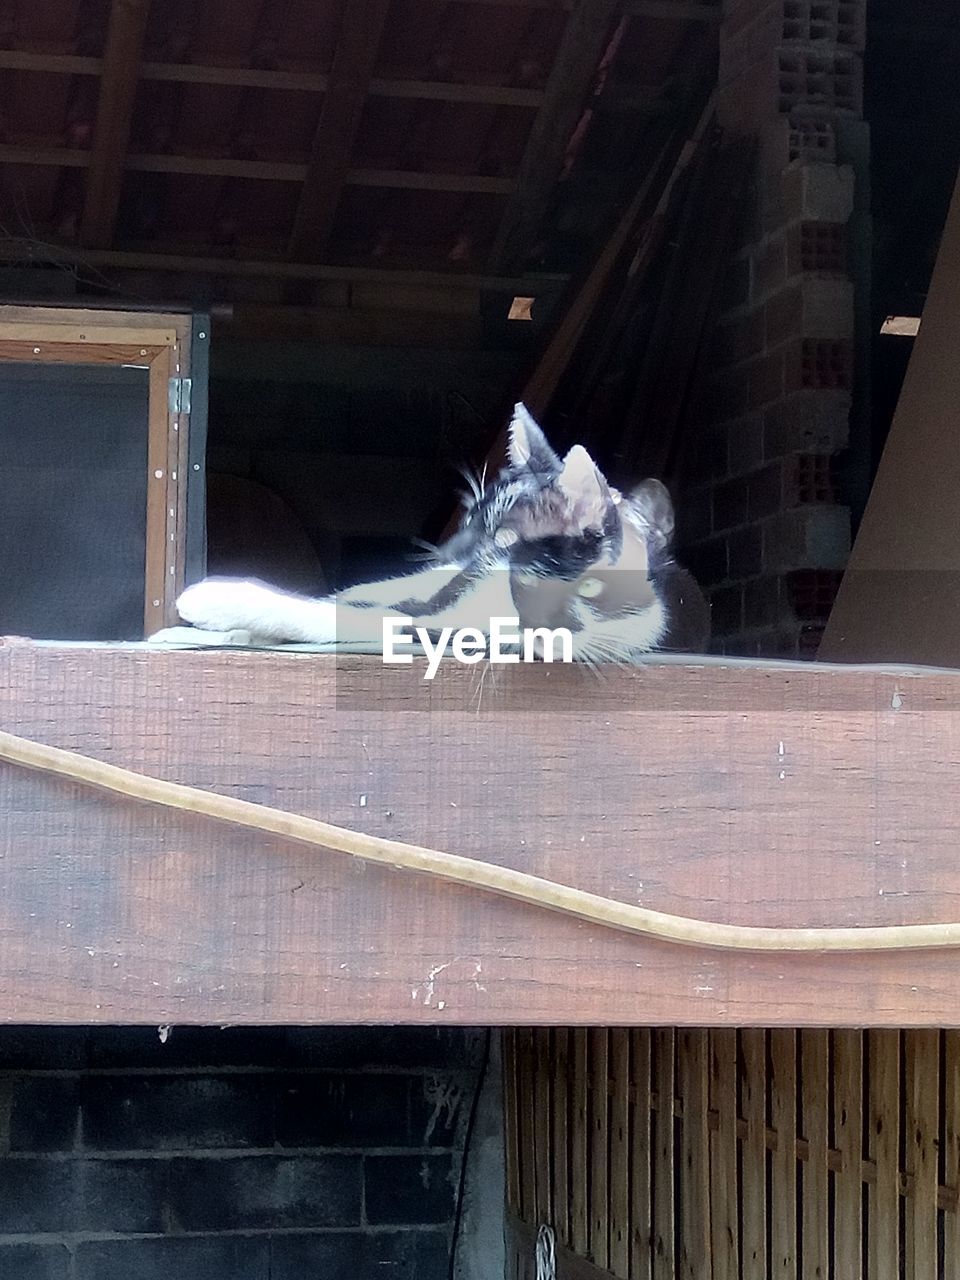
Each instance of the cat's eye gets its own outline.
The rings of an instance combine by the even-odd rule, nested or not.
[[[518,540],[518,534],[513,530],[500,528],[494,536],[494,543],[498,548],[505,549],[515,544]]]
[[[595,598],[601,594],[604,588],[604,584],[600,579],[594,578],[587,578],[582,581],[577,590],[580,596],[589,599]]]

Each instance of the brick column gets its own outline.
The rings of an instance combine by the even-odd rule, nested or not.
[[[687,560],[712,597],[716,648],[726,652],[772,656],[813,656],[850,547],[850,515],[838,490],[836,457],[847,445],[854,359],[854,288],[848,272],[847,224],[854,209],[854,169],[838,161],[838,124],[861,116],[865,0],[726,0],[720,37],[719,116],[724,129],[758,138],[757,176],[744,217],[739,249],[728,273],[714,344],[712,377],[702,399],[701,440],[680,506]]]

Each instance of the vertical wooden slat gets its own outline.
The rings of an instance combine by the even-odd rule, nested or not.
[[[569,1083],[570,1061],[569,1051],[570,1033],[567,1028],[556,1028],[553,1033],[552,1076],[552,1116],[551,1123],[553,1158],[552,1176],[553,1196],[553,1225],[559,1242],[571,1247],[570,1226],[569,1175],[570,1171],[569,1122]]]
[[[610,1193],[609,1216],[610,1225],[609,1270],[622,1280],[629,1279],[630,1239],[630,1035],[628,1029],[618,1028],[610,1031],[610,1062],[612,1086],[610,1121]]]
[[[802,1223],[803,1240],[802,1269],[804,1280],[827,1280],[829,1252],[828,1225],[828,1110],[828,1032],[820,1029],[814,1030],[806,1029],[801,1032],[801,1092],[803,1112],[803,1128],[808,1144],[808,1156],[802,1167],[803,1208]]]
[[[876,1167],[876,1180],[868,1189],[868,1280],[897,1280],[899,1272],[899,1149],[900,1071],[899,1033],[888,1029],[868,1032],[870,1084],[869,1123],[870,1153]]]
[[[746,1129],[742,1152],[742,1244],[743,1274],[746,1280],[763,1280],[766,1274],[766,1042],[765,1031],[758,1029],[745,1029],[740,1033],[743,1060],[742,1107]]]
[[[148,417],[144,632],[148,636],[175,619],[176,574],[169,574],[168,527],[176,528],[176,513],[185,484],[178,473],[176,480],[169,465],[170,445],[169,384],[172,364],[170,348],[164,348],[150,362],[148,379]]]
[[[517,1079],[520,1126],[520,1197],[521,1215],[524,1220],[532,1224],[537,1224],[537,1200],[536,1171],[533,1152],[536,1141],[536,1117],[534,1093],[534,1043],[532,1029],[522,1028],[516,1032],[517,1041],[518,1071]]]
[[[711,1090],[710,1109],[718,1114],[717,1128],[710,1136],[711,1248],[715,1280],[739,1280],[739,1255],[737,1153],[737,1074],[736,1033],[733,1029],[715,1029],[710,1032]]]
[[[771,1225],[772,1249],[772,1280],[797,1280],[796,1234],[797,1230],[796,1089],[796,1033],[792,1030],[771,1030],[771,1121],[778,1138],[772,1164]]]
[[[905,1220],[906,1226],[905,1252],[906,1280],[937,1280],[937,1205],[938,1163],[936,1146],[938,1138],[939,1032],[927,1029],[905,1032],[906,1105],[905,1116],[905,1154],[909,1191]]]
[[[517,1052],[516,1031],[512,1028],[506,1028],[503,1039],[503,1074],[507,1203],[518,1215],[522,1216],[520,1177],[520,1139],[517,1087]]]
[[[952,1029],[945,1032],[944,1083],[944,1102],[945,1108],[944,1125],[945,1139],[944,1156],[945,1184],[951,1191],[960,1193],[960,1032]],[[960,1204],[955,1202],[944,1211],[944,1277],[960,1276]]]
[[[589,1238],[588,1179],[589,1155],[589,1137],[587,1111],[588,1085],[588,1034],[586,1029],[578,1028],[573,1031],[573,1060],[571,1114],[571,1237],[573,1251],[582,1256],[586,1256]]]
[[[863,1033],[855,1030],[839,1030],[833,1033],[834,1053],[834,1141],[840,1157],[840,1167],[835,1176],[834,1221],[834,1274],[839,1280],[862,1280],[862,1194],[863,1186],[861,1165],[862,1149],[862,1069]]]
[[[589,1253],[593,1262],[602,1269],[607,1269],[609,1264],[609,1220],[608,1213],[610,1110],[609,1077],[609,1032],[604,1028],[592,1028],[590,1032],[590,1068],[591,1082],[590,1115],[591,1136],[590,1147],[590,1232]]]
[[[678,1275],[686,1280],[708,1280],[712,1277],[710,1220],[708,1099],[709,1081],[708,1032],[704,1029],[683,1029],[679,1034],[679,1065],[683,1106],[681,1156],[681,1254]]]
[[[674,1107],[675,1091],[674,1068],[674,1031],[670,1028],[661,1028],[655,1033],[657,1102],[654,1165],[653,1280],[675,1280],[674,1215]]]
[[[652,1164],[650,1110],[651,1068],[651,1050],[652,1032],[645,1027],[631,1031],[633,1096],[631,1124],[630,1257],[630,1280],[651,1280],[651,1252],[652,1242],[651,1219],[651,1168]]]
[[[551,1037],[550,1028],[536,1028],[533,1034],[535,1057],[534,1096],[535,1119],[533,1134],[533,1159],[536,1171],[536,1192],[537,1196],[536,1223],[553,1224],[553,1206],[551,1162],[552,1144],[552,1118],[550,1076],[551,1072]]]

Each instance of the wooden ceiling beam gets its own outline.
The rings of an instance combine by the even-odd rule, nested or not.
[[[120,195],[125,156],[129,139],[136,91],[151,0],[112,0],[102,68],[96,122],[93,136],[80,229],[81,242],[92,247],[106,247],[112,241]]]
[[[523,276],[497,276],[468,272],[378,268],[356,265],[297,263],[281,260],[209,257],[198,254],[86,249],[12,238],[0,238],[0,262],[89,266],[122,270],[186,273],[198,276],[252,277],[378,284],[388,286],[407,286],[462,290],[482,290],[502,293],[539,294],[560,289],[567,283],[567,276],[560,273],[539,273]]]
[[[245,178],[269,181],[304,182],[310,170],[304,163],[248,160],[214,156],[181,156],[161,154],[130,154],[125,157],[123,167],[129,171],[201,176]],[[400,189],[508,195],[515,188],[512,179],[480,175],[394,170],[354,169],[347,172],[343,185]],[[0,162],[45,167],[86,168],[92,166],[92,152],[68,148],[36,147],[0,144]]]
[[[623,0],[575,0],[548,81],[544,98],[528,138],[516,186],[497,233],[490,257],[492,270],[512,269],[522,264],[531,248],[562,166],[565,152],[582,111],[615,22],[623,13]]]
[[[663,19],[687,22],[704,22],[718,25],[721,17],[721,4],[702,0],[629,0],[624,9],[625,16]],[[456,0],[462,4],[510,6],[539,10],[558,9],[569,11],[574,7],[575,0]]]
[[[140,79],[146,81],[184,83],[322,94],[327,91],[330,77],[325,73],[156,62],[143,62],[140,68]],[[543,101],[543,90],[490,84],[472,84],[373,77],[369,83],[369,95],[374,96],[537,108]],[[101,74],[103,60],[95,57],[38,53],[19,50],[0,50],[0,69],[54,74],[97,76]]]
[[[308,168],[288,244],[288,258],[321,260],[331,235],[342,192],[350,177],[352,155],[371,81],[389,8],[389,0],[354,0],[344,7],[339,35]]]

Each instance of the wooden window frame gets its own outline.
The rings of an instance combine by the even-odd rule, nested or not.
[[[189,458],[190,413],[181,411],[171,396],[171,379],[191,378],[192,314],[148,313],[9,305],[0,305],[0,362],[134,366],[148,369],[148,419],[145,529],[144,636],[176,621],[175,601],[185,584],[187,553],[186,505]]]

